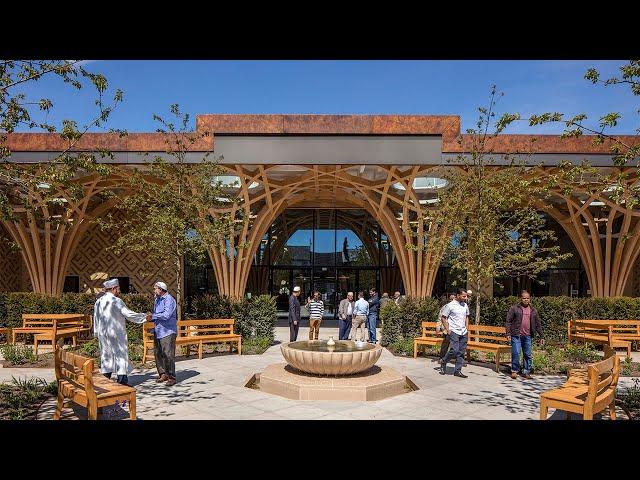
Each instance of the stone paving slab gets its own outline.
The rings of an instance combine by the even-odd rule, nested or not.
[[[296,401],[270,395],[244,386],[251,376],[263,370],[267,365],[283,362],[279,345],[273,345],[263,355],[253,356],[223,355],[178,360],[177,365],[178,383],[172,387],[156,383],[157,374],[154,369],[135,369],[130,376],[130,381],[137,389],[138,418],[142,420],[161,419],[217,420],[226,419],[304,420],[309,419],[433,420],[440,419],[483,419],[488,420],[537,419],[539,414],[539,393],[564,383],[566,376],[536,376],[530,381],[514,380],[504,373],[496,373],[490,365],[467,365],[463,370],[470,378],[464,379],[437,373],[437,363],[429,358],[396,357],[385,349],[378,363],[394,369],[410,377],[420,390],[377,401],[363,402],[331,401]],[[24,377],[38,376],[50,381],[55,379],[53,369],[0,368],[0,381],[10,381],[12,375]],[[86,418],[86,410],[76,407],[64,409],[63,418]],[[55,407],[55,398],[43,407],[40,418],[51,418]],[[288,329],[280,327],[277,338],[288,340]],[[625,377],[620,379],[620,387],[631,386],[633,379]],[[550,410],[552,419],[564,418],[563,413]],[[127,418],[126,408],[110,418]],[[332,333],[330,328],[321,329],[321,339]]]

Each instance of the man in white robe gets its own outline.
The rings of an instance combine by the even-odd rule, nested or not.
[[[118,279],[111,279],[103,283],[106,292],[96,301],[94,308],[94,336],[98,337],[101,360],[100,371],[109,379],[114,372],[116,374],[118,383],[127,385],[128,380],[127,376],[131,370],[129,360],[126,321],[141,324],[145,321],[146,313],[136,313],[127,308],[123,300],[118,298],[120,291]]]

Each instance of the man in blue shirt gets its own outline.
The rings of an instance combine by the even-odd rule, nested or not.
[[[166,382],[166,386],[172,386],[176,384],[175,365],[175,355],[177,331],[177,308],[175,299],[168,292],[167,285],[163,282],[158,281],[154,285],[155,300],[153,314],[148,315],[148,321],[152,321],[155,323],[154,354],[159,377],[156,382]]]
[[[362,333],[361,341],[365,341],[366,337],[365,332],[365,324],[369,311],[369,304],[364,298],[364,292],[360,291],[358,295],[358,300],[359,301],[355,302],[353,314],[352,325],[351,331],[349,337],[350,340],[357,341],[357,333],[358,327],[361,327]]]

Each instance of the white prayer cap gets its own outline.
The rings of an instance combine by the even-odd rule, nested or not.
[[[298,286],[297,286],[293,288],[294,293],[295,292],[298,292],[302,289]]]
[[[168,287],[167,287],[166,283],[159,281],[158,281],[154,284],[154,288],[156,286],[160,288],[166,292],[168,291]]]
[[[103,287],[106,289],[115,288],[113,287],[119,286],[119,281],[117,278],[113,278],[103,283]]]

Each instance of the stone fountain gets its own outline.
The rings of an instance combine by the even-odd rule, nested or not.
[[[356,401],[377,400],[408,392],[417,388],[408,378],[389,367],[375,365],[382,353],[383,348],[379,345],[343,340],[334,341],[331,337],[329,341],[323,340],[295,341],[281,345],[281,352],[287,363],[270,365],[260,374],[255,376],[259,379],[259,390],[296,400],[341,400]]]

